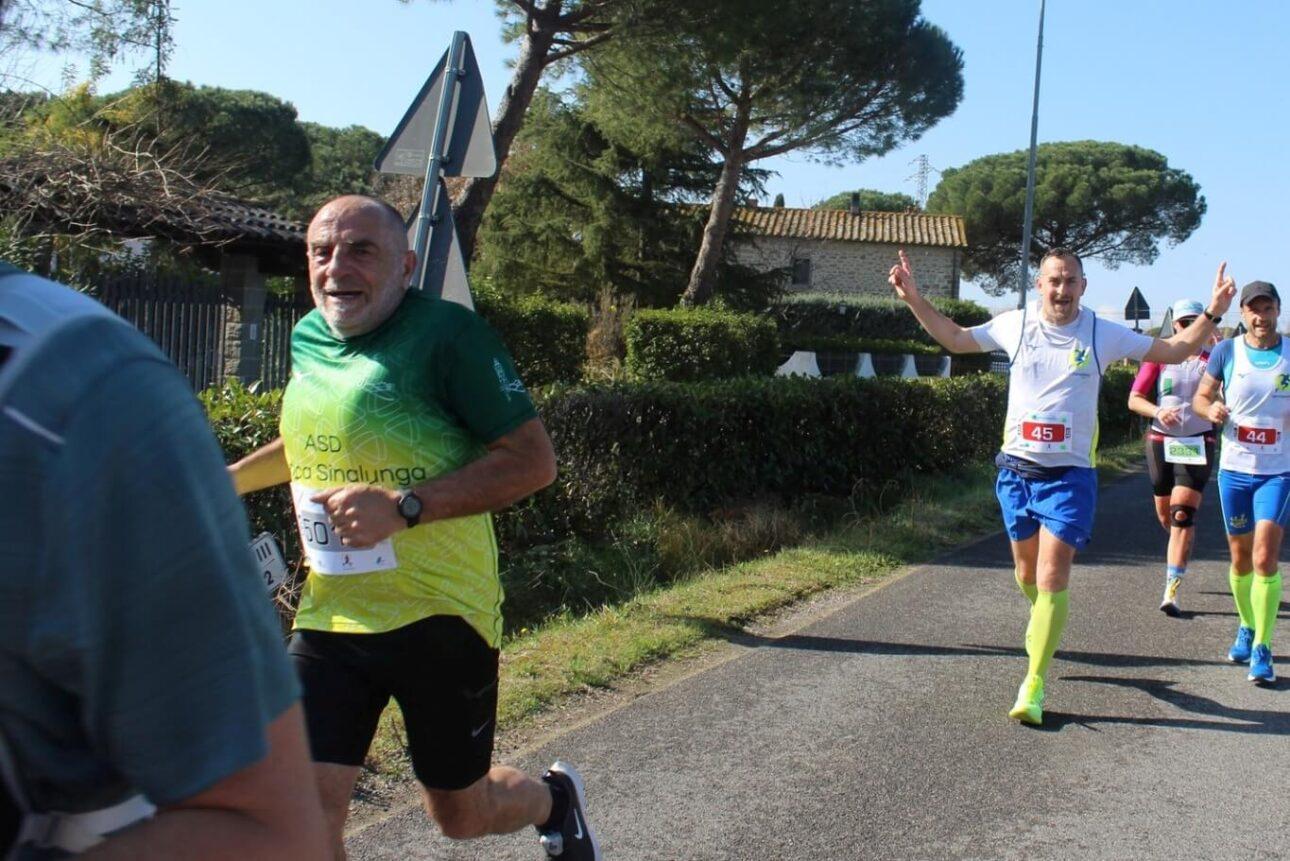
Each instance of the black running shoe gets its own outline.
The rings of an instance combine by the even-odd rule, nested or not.
[[[542,781],[562,787],[569,804],[559,830],[539,831],[540,841],[549,858],[557,858],[563,861],[601,861],[602,857],[598,844],[585,817],[585,793],[582,778],[574,767],[562,761],[556,761],[544,775]]]

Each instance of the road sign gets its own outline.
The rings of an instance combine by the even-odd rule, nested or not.
[[[457,237],[448,191],[442,179],[438,179],[440,187],[435,198],[435,210],[430,219],[431,228],[428,247],[425,253],[418,256],[418,271],[413,274],[413,282],[424,285],[423,289],[436,293],[442,298],[473,309],[474,307],[463,257]],[[407,224],[409,247],[413,244],[418,222],[419,210],[413,213]],[[418,280],[423,260],[426,271]]]
[[[482,78],[469,38],[463,33],[464,44],[461,57],[452,76],[448,74],[451,48],[440,60],[374,162],[377,172],[419,176],[426,176],[445,82],[457,84],[451,100],[441,170],[443,176],[489,177],[496,171],[497,163]]]
[[[1137,321],[1150,320],[1150,308],[1139,288],[1135,286],[1125,307],[1125,320],[1134,321],[1135,332],[1139,329]]]

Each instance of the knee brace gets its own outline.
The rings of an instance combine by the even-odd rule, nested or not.
[[[1185,505],[1170,505],[1169,509],[1171,526],[1186,529],[1194,527],[1195,523],[1195,515],[1197,511],[1196,507]]]

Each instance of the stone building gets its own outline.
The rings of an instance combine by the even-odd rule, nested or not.
[[[732,259],[763,272],[781,268],[791,273],[789,291],[891,297],[887,274],[897,259],[897,249],[903,247],[909,256],[921,288],[926,295],[959,298],[961,258],[967,246],[965,226],[962,216],[911,212],[883,212],[749,207],[735,209],[729,242]]]

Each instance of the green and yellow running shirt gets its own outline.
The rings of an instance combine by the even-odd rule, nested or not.
[[[410,290],[394,314],[373,332],[345,340],[334,336],[317,310],[306,315],[292,332],[292,376],[284,394],[280,429],[291,474],[298,524],[310,566],[295,622],[295,628],[354,633],[376,633],[392,630],[434,615],[462,616],[494,649],[500,645],[502,595],[491,515],[482,514],[424,524],[398,533],[370,550],[352,551],[340,547],[324,515],[307,497],[318,490],[356,483],[402,489],[451,472],[480,457],[488,445],[537,415],[501,340],[480,316],[460,306]]]

